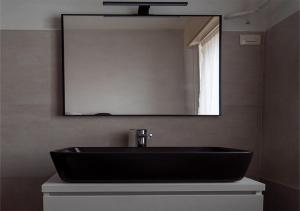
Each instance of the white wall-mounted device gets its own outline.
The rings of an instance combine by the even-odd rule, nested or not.
[[[259,34],[241,34],[240,37],[240,45],[244,46],[245,45],[261,45],[262,41],[262,36]]]

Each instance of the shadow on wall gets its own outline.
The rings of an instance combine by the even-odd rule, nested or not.
[[[57,49],[56,54],[57,52],[57,64],[55,81],[57,82],[56,87],[55,85],[56,89],[55,92],[52,92],[56,94],[56,115],[58,116],[62,116],[64,113],[64,107],[63,109],[64,103],[64,93],[63,89],[64,89],[63,85],[64,83],[64,79],[62,63],[62,41],[61,36],[56,36]],[[56,20],[55,18],[54,20]]]
[[[264,211],[297,211],[300,209],[299,200],[300,199],[299,190],[285,187],[285,186],[275,183],[269,182],[271,181],[262,180],[262,182],[266,184],[266,190],[264,193]]]
[[[2,178],[2,186],[1,190],[2,194],[1,201],[1,210],[4,211],[42,211],[43,209],[41,189],[41,185],[49,178]]]

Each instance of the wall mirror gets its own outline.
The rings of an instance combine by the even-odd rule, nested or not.
[[[62,15],[64,87],[64,115],[207,115],[220,116],[220,57],[221,35],[221,16],[196,16],[192,15],[184,16],[163,15],[159,16],[99,15],[73,15]]]

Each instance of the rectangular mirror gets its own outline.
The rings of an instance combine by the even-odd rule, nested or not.
[[[211,115],[216,116],[220,115],[220,57],[221,35],[221,16],[179,16],[165,15],[161,16],[99,15],[62,15],[63,31],[64,105],[65,115]]]

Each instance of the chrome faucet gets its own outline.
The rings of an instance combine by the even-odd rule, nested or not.
[[[147,143],[148,139],[149,139],[153,136],[152,135],[151,133],[148,133],[147,129],[136,129],[135,132],[136,142],[136,146],[139,147],[147,147]]]

